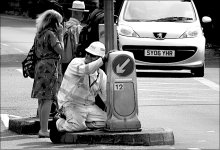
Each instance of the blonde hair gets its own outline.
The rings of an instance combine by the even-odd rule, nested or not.
[[[39,33],[45,29],[50,28],[50,27],[54,29],[56,29],[56,22],[57,24],[61,22],[62,22],[63,18],[61,14],[58,12],[52,9],[48,10],[47,10],[41,14],[39,14],[36,20],[36,23],[37,33]]]

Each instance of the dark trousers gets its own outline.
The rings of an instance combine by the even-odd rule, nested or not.
[[[69,64],[70,63],[62,63],[62,74],[64,75],[65,72]]]

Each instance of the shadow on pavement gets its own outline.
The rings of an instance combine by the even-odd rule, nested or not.
[[[8,54],[6,55],[1,55],[0,60],[1,58],[1,67],[19,67],[23,66],[21,64],[21,62],[26,58],[27,54]]]
[[[1,131],[1,148],[7,149],[7,144],[14,141],[15,145],[10,145],[10,147],[13,147],[17,149],[19,147],[23,148],[24,149],[42,149],[65,148],[70,148],[72,149],[77,148],[83,148],[81,149],[88,148],[92,148],[96,149],[97,145],[79,144],[75,145],[75,144],[55,144],[52,143],[49,138],[38,138],[38,135],[31,135],[17,134],[9,130],[5,129],[6,130]],[[21,140],[25,140],[25,142],[20,142],[18,141]],[[5,144],[3,143],[6,142]],[[18,144],[16,144],[17,142]],[[18,143],[22,143],[20,144]]]
[[[137,72],[137,77],[149,77],[158,78],[156,77],[161,78],[171,78],[169,77],[176,78],[187,78],[192,77],[194,76],[190,73],[185,73],[187,72],[181,73],[183,72],[179,73],[181,72],[155,72],[151,71],[153,72]]]
[[[26,149],[51,149],[56,148],[57,150],[57,148],[61,149],[63,148],[67,149],[65,148],[76,149],[74,148],[79,149],[97,149],[97,145],[80,144],[54,144],[51,142],[46,142],[39,141],[35,142],[30,142],[22,144],[18,144],[18,146],[24,147]]]
[[[13,27],[20,28],[18,27],[25,28],[35,28],[35,19],[33,19],[21,16],[9,15],[5,14],[1,14],[1,27]],[[13,22],[17,19],[18,21],[17,20],[15,24],[14,22],[13,24],[11,20],[13,20]]]
[[[205,53],[205,67],[208,68],[219,68],[220,66],[220,46],[215,46],[211,47],[207,47]]]
[[[16,133],[11,131],[7,129],[6,129],[2,131],[1,132],[1,142],[6,141],[11,141],[24,139],[28,139],[38,137],[35,135],[22,135],[16,134]]]

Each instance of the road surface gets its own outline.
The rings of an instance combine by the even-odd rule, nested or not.
[[[126,146],[104,145],[86,145],[63,144],[57,145],[51,143],[50,139],[40,139],[35,135],[19,135],[7,130],[9,116],[32,117],[36,115],[37,104],[37,100],[29,98],[30,96],[33,80],[22,77],[21,62],[24,58],[31,47],[35,33],[34,20],[19,18],[19,19],[6,16],[1,18],[1,105],[1,149],[21,149],[25,148],[34,149],[60,149],[64,148],[89,149],[219,149],[219,57],[220,59],[219,50],[206,49],[206,61],[205,76],[202,78],[193,78],[188,71],[149,71],[144,74],[138,74],[137,82],[138,88],[138,95],[139,115],[138,117],[141,122],[142,128],[155,128],[159,127],[172,129],[175,137],[175,145],[143,147],[141,146]]]

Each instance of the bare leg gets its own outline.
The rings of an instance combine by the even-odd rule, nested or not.
[[[38,134],[39,134],[39,137],[49,137],[48,126],[49,113],[50,113],[52,101],[50,100],[45,100],[41,99],[40,101],[39,99],[39,105],[38,109],[40,121],[40,130]]]
[[[50,100],[42,100],[41,104],[40,121],[41,131],[43,132],[47,132],[48,130],[48,121],[51,108],[52,101]]]
[[[40,99],[38,99],[38,105],[37,112],[37,116],[41,121],[40,117],[41,107],[42,100]]]

